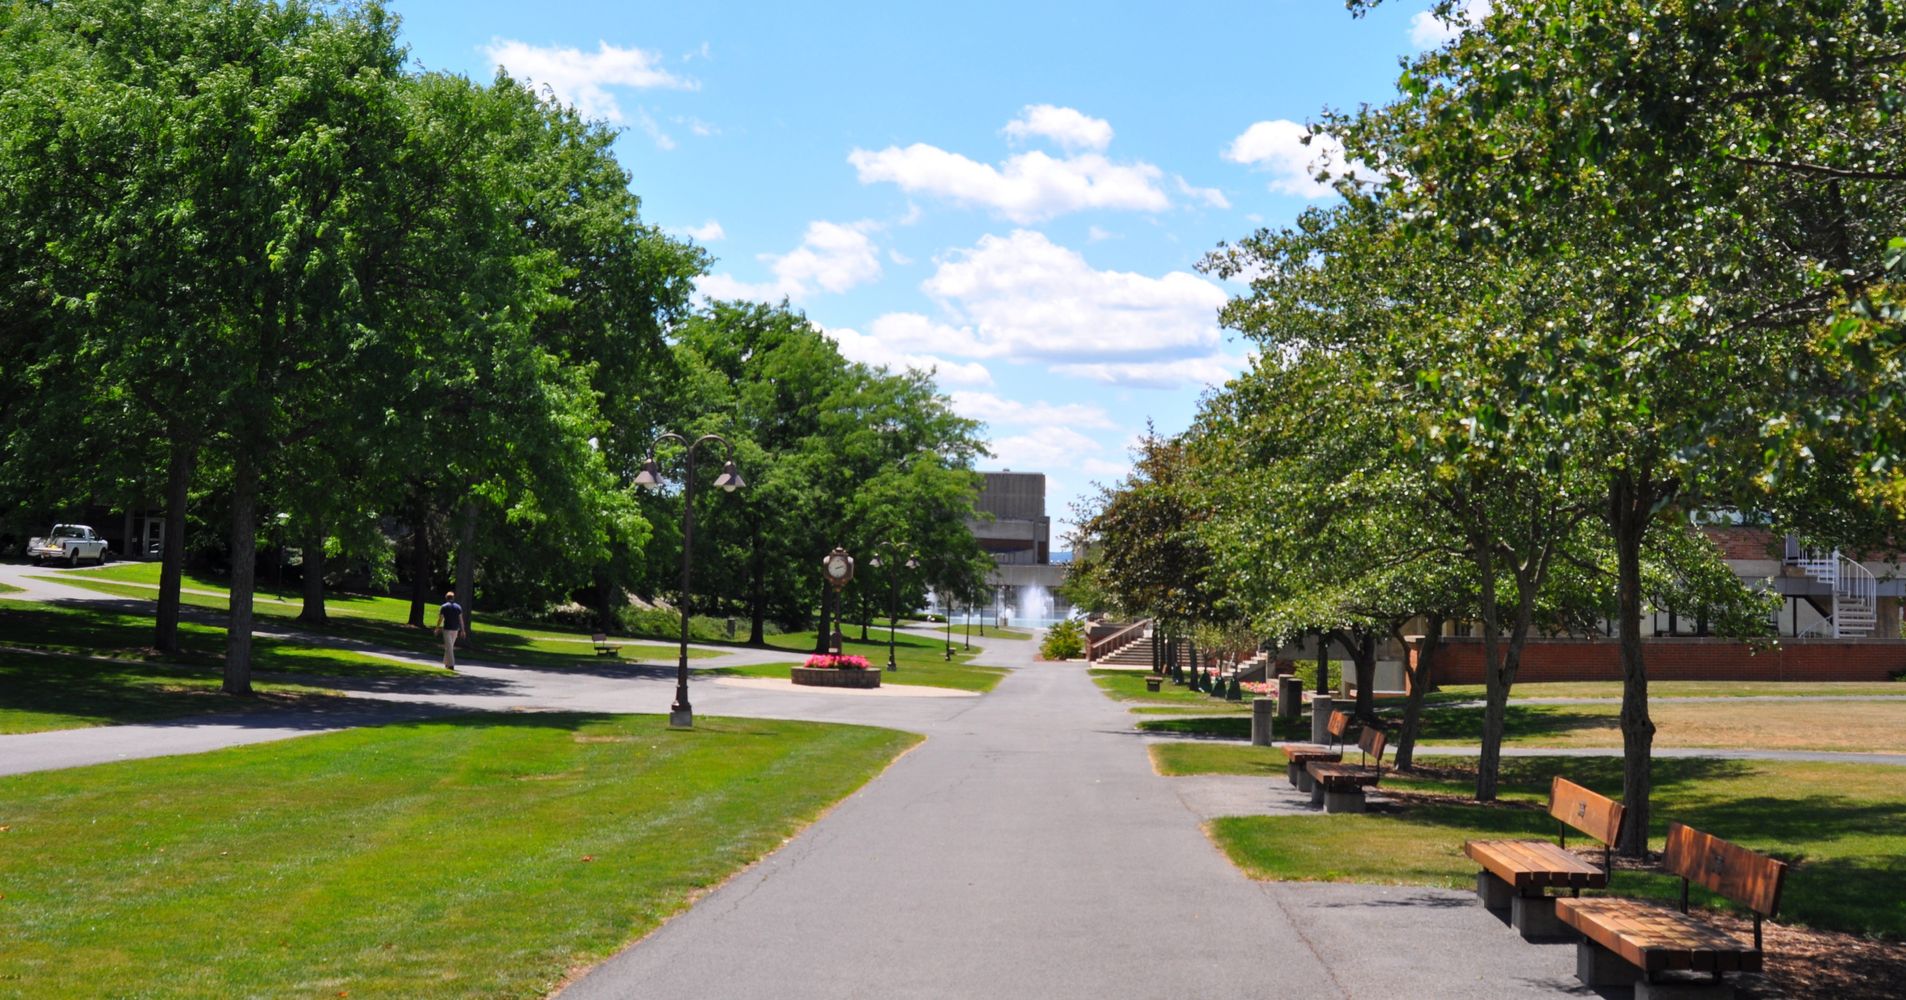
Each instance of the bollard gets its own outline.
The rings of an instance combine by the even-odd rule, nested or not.
[[[1329,718],[1332,712],[1333,698],[1328,694],[1312,694],[1310,698],[1312,715],[1311,734],[1311,742],[1322,745],[1328,745],[1331,741],[1328,730]]]
[[[1274,709],[1277,703],[1275,699],[1268,697],[1256,697],[1252,702],[1251,744],[1258,746],[1272,746],[1274,737]]]
[[[1278,713],[1281,719],[1293,720],[1298,718],[1301,714],[1303,702],[1303,681],[1295,675],[1284,675],[1277,678],[1277,693]]]

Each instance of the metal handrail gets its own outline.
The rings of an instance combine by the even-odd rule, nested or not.
[[[1142,637],[1143,630],[1151,625],[1151,619],[1142,619],[1111,635],[1099,640],[1088,640],[1087,657],[1088,661],[1097,661],[1101,654],[1108,651],[1115,651],[1130,642]]]

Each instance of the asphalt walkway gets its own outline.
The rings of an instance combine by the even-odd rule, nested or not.
[[[928,740],[795,839],[563,992],[564,1000],[697,996],[731,998],[921,998],[1530,997],[1579,995],[1571,947],[1526,945],[1465,893],[1413,888],[1251,882],[1210,843],[1175,780],[1156,776],[1123,708],[1101,695],[1079,664],[1033,664],[1033,643],[987,642],[984,661],[1018,668],[992,694],[903,727],[927,733]],[[1242,811],[1267,812],[1279,793],[1261,781],[1261,801],[1241,801]],[[889,707],[865,699],[853,715],[874,723]]]

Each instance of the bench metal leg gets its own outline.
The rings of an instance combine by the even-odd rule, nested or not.
[[[1634,984],[1641,974],[1637,968],[1606,948],[1587,939],[1582,939],[1576,944],[1577,976],[1580,981],[1589,987],[1612,986],[1623,986]]]
[[[1484,870],[1477,873],[1477,893],[1483,905],[1489,909],[1500,910],[1509,908],[1515,895],[1513,885],[1488,871]]]
[[[1324,790],[1322,805],[1326,813],[1360,813],[1366,811],[1366,797],[1362,787],[1354,787],[1344,790]]]
[[[1734,987],[1729,983],[1708,978],[1663,978],[1658,981],[1651,981],[1644,975],[1635,984],[1635,1000],[1732,1000],[1736,995]]]
[[[1569,940],[1575,936],[1575,931],[1555,916],[1555,899],[1544,895],[1531,896],[1515,895],[1511,901],[1511,924],[1525,939],[1532,942]]]

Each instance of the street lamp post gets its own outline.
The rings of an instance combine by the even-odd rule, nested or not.
[[[661,487],[661,472],[654,455],[655,446],[664,440],[673,440],[683,445],[684,488],[680,610],[681,622],[676,696],[670,710],[669,724],[670,728],[693,728],[693,714],[688,692],[687,650],[691,613],[690,598],[695,486],[695,453],[702,444],[711,442],[720,444],[726,453],[725,465],[713,484],[725,492],[732,492],[745,485],[733,459],[733,447],[727,440],[716,434],[705,434],[691,441],[678,433],[664,432],[653,440],[649,456],[634,480],[635,485],[652,491]]]
[[[964,651],[970,651],[970,641],[972,629],[972,618],[973,610],[969,600],[968,612],[964,626],[964,630],[963,643],[962,647]]]
[[[890,565],[890,591],[889,614],[890,619],[889,652],[886,670],[890,672],[898,671],[895,653],[895,630],[897,626],[897,597],[900,569],[916,569],[919,565],[917,552],[908,554],[903,562],[899,561],[899,549],[890,542],[881,546],[869,560],[869,564],[877,569],[883,566],[881,551],[886,552],[886,563]]]

